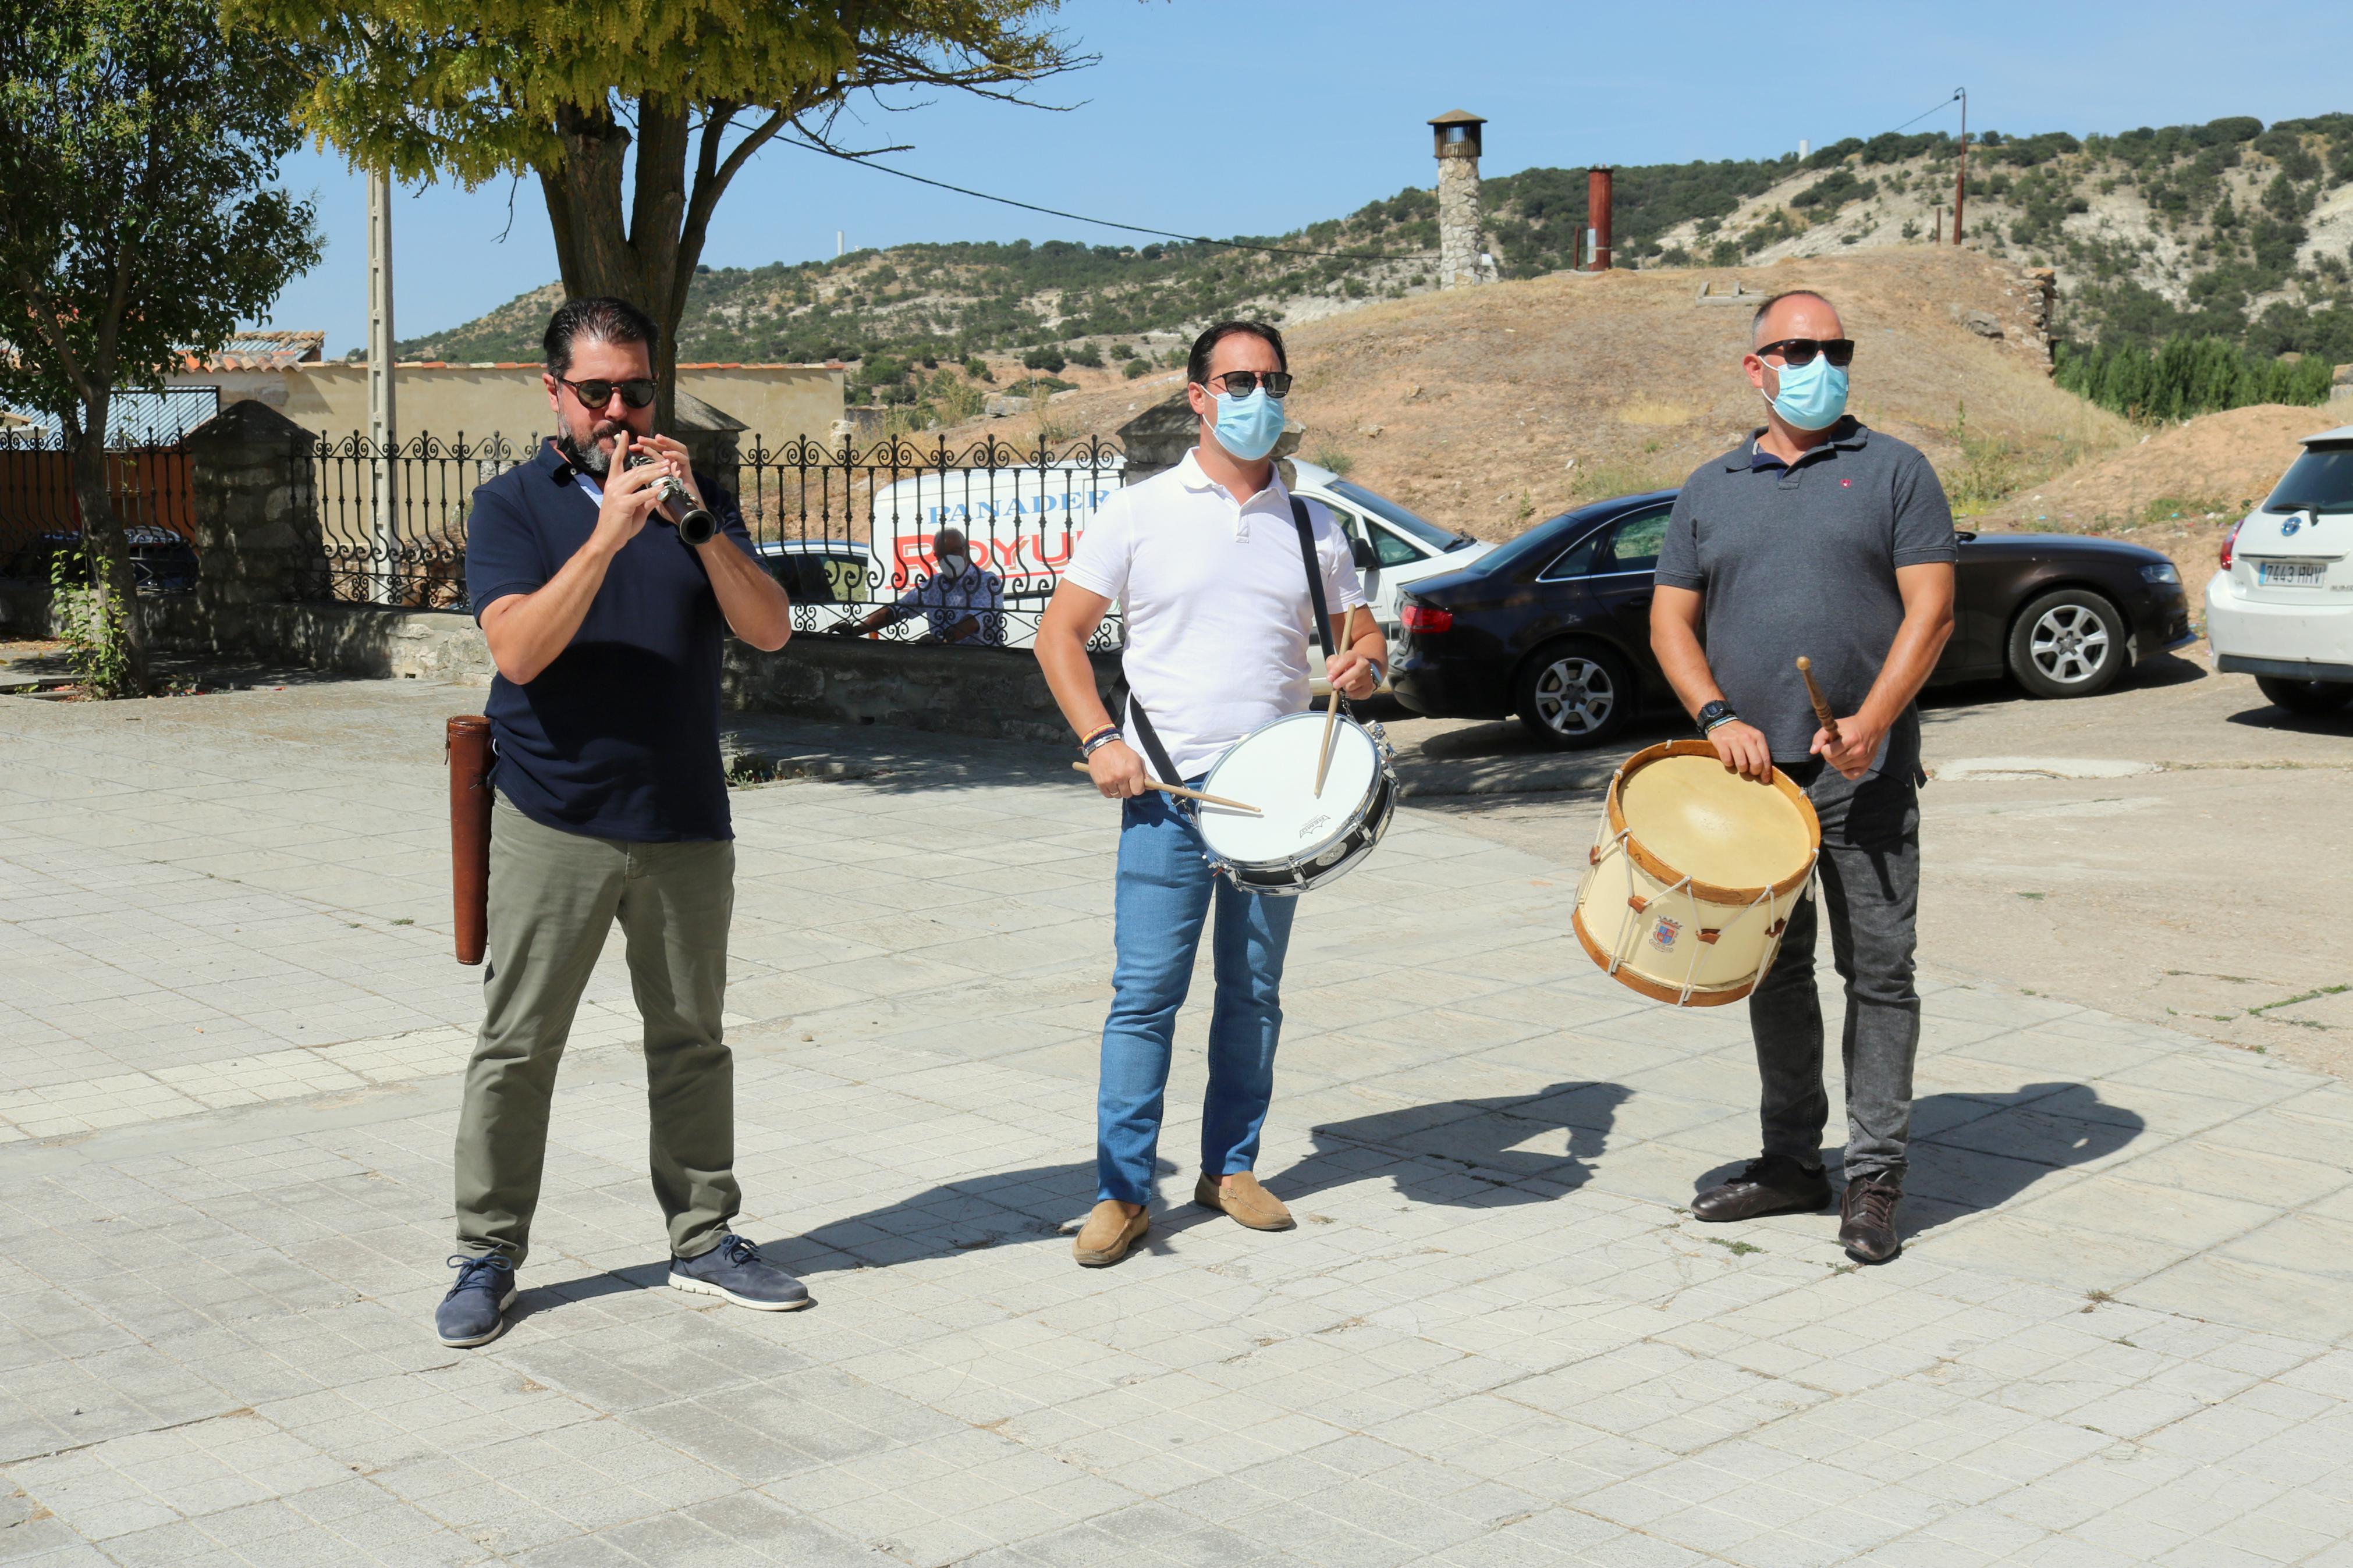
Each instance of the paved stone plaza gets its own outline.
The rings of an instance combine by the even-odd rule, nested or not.
[[[2337,1080],[2045,998],[1940,982],[1931,953],[1907,1254],[1877,1270],[1846,1265],[1829,1215],[1705,1228],[1676,1206],[1755,1149],[1754,1082],[1743,1015],[1654,1008],[1596,973],[1567,932],[1574,871],[1408,810],[1366,868],[1303,906],[1291,963],[1285,1047],[1261,1173],[1304,1223],[1269,1237],[1190,1206],[1202,1012],[1188,1016],[1150,1249],[1109,1270],[1078,1270],[1063,1233],[1090,1205],[1093,1045],[1107,993],[1113,816],[1054,752],[769,724],[762,744],[807,777],[738,793],[741,870],[731,994],[745,1229],[812,1284],[814,1311],[762,1316],[661,1289],[667,1251],[642,1165],[644,1104],[625,973],[609,946],[559,1090],[547,1195],[512,1328],[481,1352],[443,1350],[428,1327],[450,1247],[448,1150],[480,976],[450,962],[440,720],[481,694],[406,683],[289,683],[288,689],[115,706],[7,700],[0,745],[0,1561],[69,1563],[991,1564],[2353,1564],[2353,1095]]]

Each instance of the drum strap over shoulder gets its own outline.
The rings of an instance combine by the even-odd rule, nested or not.
[[[1182,779],[1141,703],[1134,696],[1125,675],[1124,662],[1112,692],[1113,712],[1132,717],[1135,735],[1147,760],[1155,771],[1154,775],[1165,783],[1182,784]]]
[[[1329,625],[1330,618],[1320,566],[1305,500],[1292,495],[1290,506],[1299,538],[1312,605],[1314,610],[1316,638],[1325,657],[1329,658],[1335,651]]]
[[[1290,506],[1299,539],[1314,622],[1316,639],[1327,661],[1335,652],[1330,626],[1330,617],[1321,569],[1305,501],[1295,496],[1290,497]],[[1328,700],[1345,712],[1350,711],[1346,700],[1335,688]]]

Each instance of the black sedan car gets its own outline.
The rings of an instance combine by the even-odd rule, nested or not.
[[[1408,709],[1432,717],[1500,718],[1515,712],[1538,739],[1566,748],[1604,742],[1646,708],[1673,711],[1677,703],[1651,652],[1648,624],[1654,568],[1676,492],[1668,489],[1599,502],[1543,522],[1455,572],[1418,581],[1401,597],[1402,637],[1394,649],[1394,692]],[[1955,633],[1931,681],[1933,686],[2008,675],[2036,697],[2086,696],[2107,689],[2136,661],[2190,641],[2188,607],[2179,570],[2164,554],[2097,537],[1960,533]]]

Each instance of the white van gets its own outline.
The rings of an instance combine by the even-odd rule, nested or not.
[[[893,597],[932,573],[931,540],[939,528],[953,525],[965,531],[974,563],[997,574],[1004,584],[1007,646],[1030,647],[1038,619],[1093,510],[1119,487],[1124,458],[1113,452],[1100,468],[1082,464],[920,474],[879,491],[873,515],[875,598]],[[1426,521],[1398,503],[1309,461],[1290,461],[1293,493],[1327,506],[1346,535],[1376,616],[1392,640],[1400,633],[1400,592],[1412,582],[1463,565],[1492,546]],[[1115,609],[1109,637],[1117,637]]]

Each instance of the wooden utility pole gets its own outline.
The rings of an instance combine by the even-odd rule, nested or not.
[[[367,368],[370,445],[372,449],[370,598],[378,604],[392,603],[398,587],[394,570],[397,550],[396,443],[396,428],[393,369],[395,331],[393,308],[391,185],[387,171],[372,174],[369,187],[369,279]]]
[[[1961,103],[1961,123],[1958,163],[1954,206],[1953,243],[1957,246],[1962,244],[1966,190],[1968,135],[1967,123],[1967,96],[1965,88],[1957,89],[1955,96]]]

